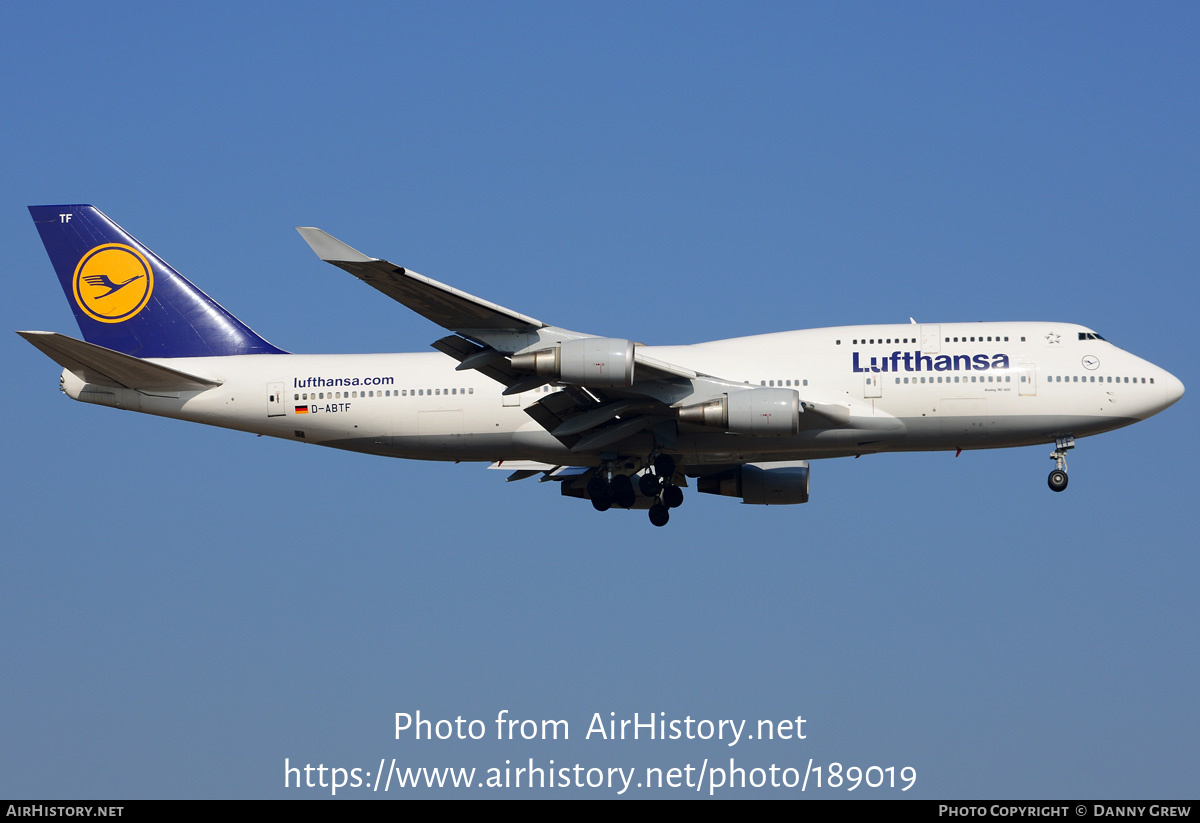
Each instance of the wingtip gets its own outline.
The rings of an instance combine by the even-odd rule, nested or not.
[[[316,227],[296,227],[296,229],[314,252],[322,260],[328,262],[369,262],[375,260]]]

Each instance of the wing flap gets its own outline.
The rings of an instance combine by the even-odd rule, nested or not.
[[[536,402],[524,408],[525,413],[546,430],[552,432],[560,426],[567,418],[571,412],[578,410],[580,404],[565,391],[559,391],[550,394]],[[578,435],[568,435],[560,436],[556,435],[557,439],[565,445],[569,447],[577,443],[580,439]]]
[[[458,369],[473,369],[509,388],[529,376],[525,373],[518,372],[512,369],[503,354],[489,347],[481,346],[457,335],[449,335],[438,340],[430,346],[460,362]]]
[[[198,390],[219,386],[221,382],[190,374],[57,333],[40,331],[18,331],[17,333],[61,366],[73,372],[88,383],[113,386],[151,392],[158,391]]]

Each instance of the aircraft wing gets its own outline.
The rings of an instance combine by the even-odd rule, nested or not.
[[[723,391],[747,389],[746,383],[722,379],[647,356],[640,344],[575,332],[551,325],[418,274],[383,259],[369,257],[316,227],[296,228],[319,258],[347,271],[369,285],[454,333],[432,343],[432,347],[459,361],[458,370],[475,369],[505,386],[504,395],[523,393],[554,382],[560,389],[524,407],[527,414],[566,446],[577,452],[608,451],[649,430],[657,443],[673,446],[677,432],[675,407],[682,401],[719,397]],[[558,355],[570,346],[612,343],[577,359],[575,364],[604,360],[601,377],[591,380],[558,372]],[[540,354],[556,364],[548,370],[534,363]],[[628,375],[626,383],[612,382],[614,372]],[[803,403],[806,412],[816,409],[812,403]]]
[[[545,323],[469,294],[381,259],[368,257],[320,229],[311,227],[296,227],[298,231],[319,258],[347,271],[374,288],[445,328],[454,331],[489,329],[523,331],[546,327]]]
[[[461,368],[477,369],[504,384],[513,393],[534,388],[549,381],[533,379],[513,370],[500,360],[505,356],[536,341],[538,330],[546,330],[570,339],[595,336],[565,330],[467,293],[382,259],[370,257],[316,227],[296,227],[299,233],[321,260],[341,268],[400,303],[465,339],[446,337],[432,343],[433,347],[459,360]],[[635,361],[642,376],[664,379],[677,378],[692,379],[698,377],[696,371],[648,357],[642,351],[635,351]]]

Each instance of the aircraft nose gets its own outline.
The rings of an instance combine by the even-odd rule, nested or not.
[[[1185,391],[1184,386],[1180,380],[1172,374],[1164,372],[1164,384],[1166,396],[1166,405],[1169,406],[1180,400]]]

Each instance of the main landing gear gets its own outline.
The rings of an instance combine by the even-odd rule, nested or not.
[[[654,526],[659,527],[666,525],[669,520],[669,510],[680,506],[683,501],[683,493],[679,486],[672,484],[675,470],[675,461],[668,455],[660,453],[653,458],[654,475],[646,473],[641,476],[639,483],[644,494],[648,497],[657,495],[657,500],[649,509],[649,519]]]
[[[660,453],[652,458],[653,473],[648,470],[637,477],[637,489],[643,497],[654,499],[649,508],[649,518],[652,524],[659,527],[664,526],[669,520],[669,510],[681,505],[684,497],[682,489],[671,482],[675,471],[675,461],[668,455]],[[631,508],[638,502],[632,476],[612,472],[611,467],[605,465],[589,479],[586,488],[587,494],[596,510],[605,511],[615,505],[622,508]]]
[[[1074,447],[1074,436],[1069,436],[1056,439],[1056,450],[1050,454],[1050,458],[1055,461],[1056,468],[1050,472],[1048,479],[1049,488],[1053,491],[1060,492],[1066,489],[1068,482],[1066,452]]]
[[[630,508],[636,503],[636,495],[631,480],[628,475],[616,474],[609,479],[604,476],[605,472],[594,475],[587,483],[587,491],[594,507],[598,511],[606,511],[614,504],[622,508]]]

